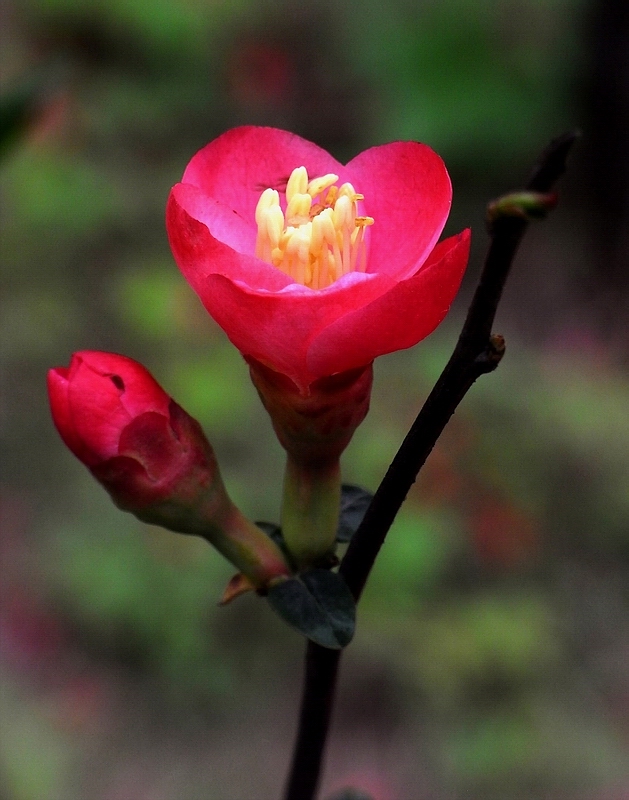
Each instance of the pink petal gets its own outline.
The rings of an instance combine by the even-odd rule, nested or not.
[[[120,431],[132,418],[120,403],[120,390],[110,378],[104,380],[102,374],[94,371],[83,359],[79,353],[73,355],[70,369],[68,394],[70,411],[77,436],[81,439],[85,447],[97,455],[102,460],[117,454]]]
[[[442,159],[426,145],[410,142],[395,142],[366,150],[348,163],[347,170],[356,191],[364,195],[364,213],[375,218],[370,230],[368,272],[385,272],[400,281],[413,275],[428,256],[439,239],[450,210],[452,194],[450,179]]]
[[[63,410],[64,419],[70,420],[72,433],[63,437],[75,454],[89,466],[117,454],[119,437],[122,430],[137,414],[152,410],[168,415],[169,398],[144,367],[131,359],[119,355],[94,351],[82,351],[73,355],[67,374],[67,408]]]
[[[186,211],[189,216],[205,225],[212,233],[213,237],[240,253],[250,255],[255,254],[255,249],[257,230],[254,218],[245,220],[235,211],[216,199],[208,195],[202,190],[191,184],[180,183],[175,185],[171,191],[177,203]]]
[[[68,382],[67,378],[69,369],[62,367],[48,370],[47,385],[52,416],[56,427],[62,439],[71,452],[84,463],[90,465],[97,463],[101,459],[86,446],[76,431],[74,418],[70,407],[68,389]]]
[[[283,193],[288,177],[295,168],[305,165],[311,178],[329,173],[345,175],[345,169],[324,150],[294,134],[273,128],[244,126],[227,131],[198,152],[189,163],[182,178],[182,183],[192,184],[230,208],[234,209],[244,220],[254,220],[256,205],[264,189],[271,187]]]
[[[136,361],[126,356],[112,353],[97,351],[83,351],[74,355],[80,357],[82,361],[94,374],[93,387],[99,392],[107,392],[114,376],[122,380],[125,388],[117,390],[120,404],[130,418],[149,411],[155,411],[164,415],[169,416],[169,408],[170,398],[145,367]],[[98,376],[104,380],[99,381]]]
[[[217,273],[246,283],[252,287],[261,287],[271,291],[280,289],[293,283],[292,279],[276,268],[250,255],[246,255],[214,237],[207,225],[196,218],[196,213],[209,220],[211,213],[197,208],[201,200],[199,190],[194,187],[179,184],[171,191],[166,212],[166,224],[171,248],[176,262],[183,274],[209,310],[207,302],[212,299],[208,297],[207,277]],[[229,232],[225,223],[220,230],[236,245],[241,223],[235,221]],[[234,214],[235,220],[241,219]]]
[[[312,374],[305,360],[312,341],[327,327],[342,319],[353,311],[371,302],[394,285],[388,276],[355,273],[346,276],[326,290],[317,291],[294,285],[280,293],[258,292],[218,274],[207,279],[206,307],[234,344],[246,356],[251,356],[275,370],[288,376],[303,390],[322,373]]]
[[[337,321],[327,326],[312,340],[307,357],[307,370],[318,377],[344,371],[370,363],[375,357],[412,346],[430,334],[444,318],[457,292],[467,264],[470,242],[469,229],[438,244],[425,263],[416,274],[369,303],[340,317]]]

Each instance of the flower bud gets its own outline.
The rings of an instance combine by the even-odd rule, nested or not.
[[[142,365],[124,356],[94,351],[82,351],[73,355],[70,366],[51,369],[48,374],[48,389],[53,420],[64,442],[107,490],[118,507],[133,513],[141,520],[178,532],[199,535],[205,538],[242,571],[259,588],[266,586],[273,578],[291,573],[281,551],[263,532],[247,520],[232,503],[225,490],[214,453],[199,424],[171,399]]]

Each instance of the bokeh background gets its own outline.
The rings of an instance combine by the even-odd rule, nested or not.
[[[225,129],[244,122],[293,129],[346,161],[365,147],[395,139],[423,140],[444,156],[454,183],[454,204],[446,234],[472,225],[474,248],[464,288],[444,326],[419,347],[378,360],[372,411],[344,457],[345,479],[374,490],[453,345],[487,244],[483,214],[488,199],[522,185],[537,155],[551,137],[576,126],[584,131],[552,217],[528,231],[495,326],[507,338],[507,354],[497,373],[481,379],[462,404],[413,489],[378,562],[360,607],[357,637],[346,654],[323,794],[349,783],[370,791],[375,800],[626,800],[629,796],[629,351],[628,339],[629,237],[627,230],[629,82],[628,4],[620,0],[419,0],[312,2],[233,0],[13,0],[1,8],[2,379],[1,690],[0,796],[6,800],[278,800],[295,730],[303,643],[254,596],[220,609],[215,604],[233,570],[203,543],[147,526],[120,512],[63,445],[50,423],[44,372],[80,349],[116,350],[144,362],[174,397],[203,423],[217,451],[229,491],[251,518],[277,520],[282,456],[240,357],[206,314],[171,259],[163,225],[164,201],[194,152]]]

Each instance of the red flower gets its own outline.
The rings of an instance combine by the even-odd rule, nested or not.
[[[444,317],[458,289],[467,261],[469,249],[469,230],[437,244],[451,205],[451,184],[442,160],[426,146],[412,142],[396,142],[366,150],[343,167],[323,150],[293,134],[271,128],[243,127],[228,131],[196,154],[186,168],[182,181],[171,190],[166,217],[168,233],[175,260],[209,312],[244,356],[289,377],[304,395],[314,380],[369,365],[376,356],[412,346],[433,331]]]
[[[274,579],[291,572],[276,544],[241,514],[225,492],[214,453],[199,424],[171,399],[142,365],[125,356],[95,351],[84,351],[73,354],[70,367],[51,369],[48,374],[48,388],[53,420],[65,443],[105,487],[118,507],[132,512],[142,520],[180,532],[203,536],[248,577],[248,588],[265,586]]]

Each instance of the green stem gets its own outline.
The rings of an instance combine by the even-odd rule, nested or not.
[[[247,519],[230,500],[218,515],[214,517],[202,535],[225,557],[253,582],[256,587],[263,588],[276,578],[290,575],[290,569],[279,547],[259,528]]]
[[[341,483],[340,464],[338,458],[319,464],[297,462],[292,456],[288,454],[286,465],[281,520],[283,535],[288,548],[300,567],[306,566],[323,558],[334,551],[340,505]]]

